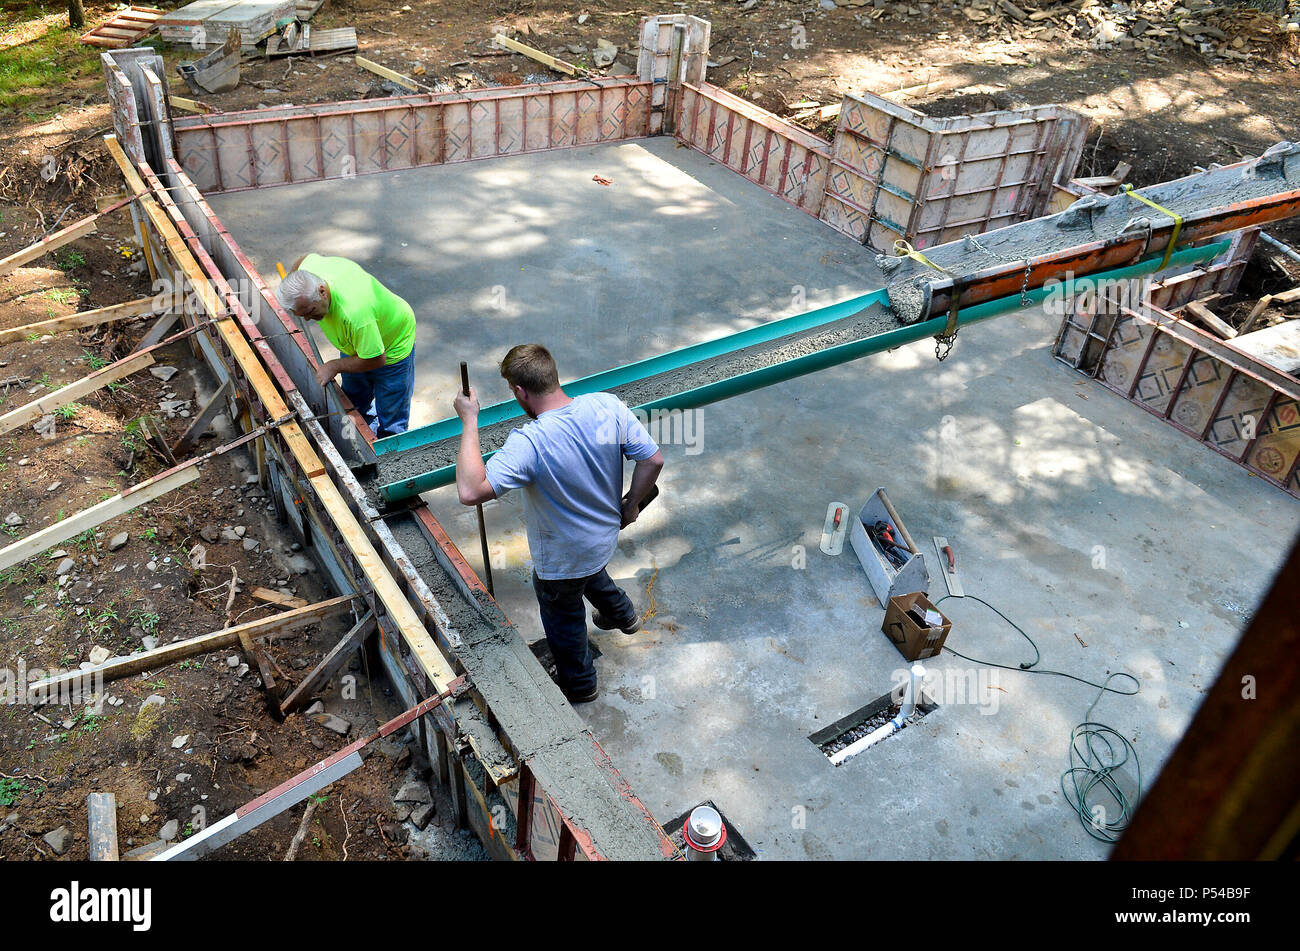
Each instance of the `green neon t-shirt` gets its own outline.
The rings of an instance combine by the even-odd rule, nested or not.
[[[413,310],[405,300],[389,290],[357,264],[346,258],[308,254],[299,267],[327,282],[330,295],[329,312],[318,322],[326,337],[342,354],[368,359],[385,354],[390,365],[410,355],[415,337],[415,320]]]

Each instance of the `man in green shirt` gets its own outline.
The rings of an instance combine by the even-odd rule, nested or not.
[[[415,318],[411,306],[350,259],[312,254],[302,256],[275,292],[280,304],[295,315],[317,321],[326,338],[340,351],[340,356],[323,364],[315,374],[321,386],[342,373],[342,389],[379,438],[407,431],[414,380]]]

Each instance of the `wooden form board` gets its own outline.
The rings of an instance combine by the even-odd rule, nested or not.
[[[790,123],[786,123],[753,105],[717,87],[707,84],[696,86],[688,84],[683,86],[681,116],[677,134],[685,143],[772,193],[815,216],[821,205],[829,170],[829,143]]]
[[[199,473],[197,465],[187,465],[183,467],[169,470],[125,491],[36,532],[0,550],[0,570],[4,570],[73,537],[198,479]]]
[[[289,48],[283,47],[279,34],[271,37],[267,40],[266,55],[271,58],[292,55],[304,55],[313,56],[323,54],[355,50],[358,46],[355,28],[345,27],[332,29],[312,29],[307,38],[307,46]]]
[[[126,320],[145,315],[159,312],[172,302],[167,301],[163,308],[159,306],[159,299],[151,297],[67,315],[14,328],[0,330],[0,345],[24,341],[34,335],[38,336],[51,335],[120,320]]]
[[[296,107],[179,118],[173,123],[181,167],[201,192],[218,193],[271,185],[351,177],[355,175],[641,137],[649,134],[649,84],[622,78],[550,83],[443,94],[425,94],[359,102]]]
[[[241,644],[241,638],[261,639],[279,636],[347,611],[356,599],[352,595],[329,599],[290,611],[162,646],[149,651],[113,659],[91,669],[71,671],[30,684],[29,692],[37,698],[53,695],[65,695],[71,688],[83,684],[88,686],[158,669],[187,658]]]
[[[680,108],[682,82],[698,86],[705,82],[711,29],[710,21],[692,15],[682,14],[667,14],[643,17],[638,31],[637,74],[640,79],[652,82],[649,134],[654,135],[674,131],[672,118]]]
[[[1077,165],[1087,131],[1088,119],[1068,109],[1055,105],[936,119],[876,95],[845,96],[832,149],[832,168],[820,217],[830,225],[879,251],[891,251],[894,240],[905,239],[919,249],[999,228],[1044,213],[1053,198],[1052,184],[1066,182]]]
[[[1178,429],[1290,493],[1300,498],[1300,382],[1166,311],[1149,306],[1140,311],[1120,307],[1081,314],[1068,310],[1054,349],[1054,356]]]
[[[150,366],[155,362],[152,352],[145,351],[127,357],[26,404],[0,417],[0,435],[37,420],[61,407],[68,405],[80,397]]]

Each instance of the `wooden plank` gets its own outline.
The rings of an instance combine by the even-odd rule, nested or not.
[[[358,55],[354,58],[356,65],[411,91],[420,91],[426,88],[417,83],[412,79]]]
[[[105,145],[119,167],[133,195],[140,197],[141,208],[164,240],[168,250],[182,271],[200,305],[215,322],[215,326],[270,417],[278,420],[289,414],[283,398],[258,357],[253,352],[236,321],[230,317],[217,295],[211,281],[198,265],[170,219],[150,195],[139,174],[113,135],[104,136]],[[324,474],[324,467],[296,421],[279,427],[279,433],[309,478]],[[270,352],[269,344],[260,341],[258,346]]]
[[[1264,295],[1254,306],[1245,320],[1240,327],[1239,334],[1246,334],[1251,330],[1258,319],[1273,301],[1272,295]]]
[[[183,467],[166,471],[119,494],[57,522],[0,550],[0,570],[4,570],[83,532],[132,510],[199,478],[197,465],[188,464]]]
[[[274,606],[290,608],[301,608],[308,603],[303,599],[259,586],[254,588],[251,592],[251,596],[255,599]]]
[[[376,628],[375,614],[371,610],[340,639],[315,668],[308,673],[281,704],[281,713],[286,715],[298,709],[315,693],[328,683],[349,659],[352,651],[362,646],[364,642]]]
[[[29,685],[30,694],[41,699],[52,694],[61,695],[77,685],[104,682],[161,668],[186,658],[233,646],[240,643],[242,637],[257,639],[278,636],[346,611],[357,595],[333,598],[281,614],[165,645],[150,651],[110,660],[94,668],[66,672]]]
[[[293,55],[314,55],[322,53],[355,50],[358,46],[356,31],[351,27],[323,30],[313,30],[308,36],[306,46],[284,46],[281,41],[281,37],[277,35],[270,37],[267,42],[266,55],[272,58]]]
[[[359,751],[376,740],[388,736],[429,712],[451,697],[453,690],[463,689],[464,679],[457,679],[451,688],[425,700],[379,727],[375,733],[358,739],[322,761],[302,771],[283,783],[240,807],[233,813],[194,836],[153,857],[153,861],[194,860],[278,815],[361,766],[364,761]]]
[[[155,312],[155,298],[150,297],[33,323],[18,327],[0,330],[0,345],[24,341],[33,334],[40,335],[55,334],[114,321],[127,319]]]
[[[40,258],[45,254],[88,234],[96,232],[98,213],[66,227],[26,248],[0,260],[0,276]]]
[[[505,48],[521,54],[550,68],[570,76],[586,75],[587,71],[506,36],[498,33],[494,37],[494,41],[499,45]]]
[[[111,793],[90,793],[87,798],[87,806],[89,837],[89,860],[94,861],[119,861],[119,850],[117,828],[115,795]]]
[[[1185,311],[1199,322],[1216,333],[1223,339],[1230,339],[1237,336],[1237,331],[1218,317],[1203,304],[1197,301],[1191,301],[1184,306]]]
[[[233,384],[230,379],[226,379],[193,419],[186,431],[171,448],[173,456],[183,455],[208,429],[213,421],[225,406],[227,398],[233,390]]]
[[[78,398],[150,366],[155,362],[152,352],[142,352],[132,355],[24,405],[0,417],[0,435],[37,420],[74,401]]]
[[[1273,295],[1273,302],[1280,305],[1284,305],[1300,301],[1300,286],[1281,293]]]
[[[201,101],[189,99],[172,94],[170,97],[170,101],[173,107],[182,111],[195,114],[205,114],[213,111],[211,107]]]

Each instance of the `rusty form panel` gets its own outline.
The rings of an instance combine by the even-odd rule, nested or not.
[[[181,167],[202,192],[213,193],[326,179],[648,136],[651,84],[630,77],[537,84],[448,94],[423,95],[186,117],[173,123]]]
[[[1278,371],[1169,312],[1145,303],[1132,308],[1109,301],[1083,308],[1077,299],[1067,302],[1067,311],[1053,351],[1057,358],[1292,495],[1300,498],[1300,380]],[[1201,273],[1201,277],[1232,274],[1231,251],[1225,259]],[[1168,294],[1167,281],[1150,289],[1147,301]]]
[[[889,251],[900,238],[920,249],[1012,224],[1045,213],[1054,183],[1068,180],[1078,163],[1087,129],[1086,118],[1061,106],[1047,106],[937,119],[871,94],[844,97],[832,152],[830,175],[820,217],[830,225],[879,251]]]
[[[1261,228],[1255,227],[1233,233],[1231,248],[1210,264],[1162,281],[1151,288],[1147,298],[1151,304],[1164,310],[1175,311],[1190,301],[1199,300],[1215,294],[1229,296],[1235,293],[1245,268],[1253,254]]]
[[[699,86],[705,80],[711,28],[709,21],[685,13],[643,17],[639,31],[638,64],[637,74],[641,79],[652,83],[648,128],[651,135],[675,132],[673,121],[680,110],[680,98],[682,82]]]
[[[706,83],[698,85],[683,84],[682,107],[678,135],[687,144],[770,192],[815,216],[821,204],[831,163],[829,143],[719,88]]]

